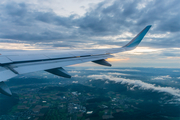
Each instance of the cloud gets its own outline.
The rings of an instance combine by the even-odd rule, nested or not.
[[[77,78],[79,78],[77,77],[82,78],[82,76],[80,76],[76,74],[77,75],[71,76]]]
[[[119,75],[117,76],[121,75],[126,76],[124,75],[128,76],[129,74],[120,73],[114,72],[115,73],[109,72],[106,74],[113,75]]]
[[[78,81],[72,81],[72,83],[78,83]]]
[[[139,32],[142,28],[151,23],[154,26],[150,32],[152,34],[167,34],[168,32],[173,33],[163,38],[152,38],[150,37],[145,39],[152,39],[154,40],[151,42],[144,41],[144,45],[154,47],[158,46],[163,47],[174,47],[179,45],[179,34],[175,34],[180,30],[179,13],[178,11],[180,2],[172,0],[162,1],[156,1],[148,0],[144,1],[140,0],[139,1],[135,0],[122,1],[114,0],[105,0],[95,5],[86,11],[86,13],[82,16],[73,13],[68,16],[63,16],[59,15],[51,9],[44,10],[38,9],[38,4],[30,4],[27,2],[15,2],[7,1],[0,5],[1,14],[0,23],[1,24],[0,35],[1,38],[18,40],[32,42],[40,42],[55,41],[60,40],[67,41],[71,40],[76,41],[76,40],[84,42],[86,38],[86,40],[94,41],[96,36],[100,36],[102,40],[104,36],[116,36],[127,32],[133,33],[133,36]],[[120,37],[115,40],[123,39]],[[103,42],[98,40],[99,44]],[[32,8],[33,5],[37,7]]]
[[[173,88],[171,87],[167,87],[155,86],[155,84],[146,83],[140,80],[134,80],[122,78],[116,77],[110,75],[106,75],[102,74],[104,75],[89,75],[88,78],[107,80],[107,79],[113,81],[120,82],[122,84],[132,85],[133,87],[131,88],[138,87],[140,89],[146,90],[150,90],[160,92],[164,92],[172,95],[178,97],[180,97],[180,89]]]
[[[73,71],[68,71],[68,73],[82,73],[79,71],[71,70]]]
[[[93,68],[89,68],[85,70],[99,71],[122,71],[120,72],[125,71],[130,71],[139,72],[141,70],[131,69],[97,69]]]
[[[9,44],[13,43],[24,44],[28,44],[28,48],[26,46],[18,47],[19,49],[59,49],[67,49],[78,48],[83,49],[92,48],[119,47],[125,45],[129,41],[146,26],[150,24],[152,27],[141,43],[139,47],[148,48],[152,50],[156,50],[158,51],[142,52],[137,53],[137,51],[129,55],[127,54],[123,54],[124,58],[119,55],[119,59],[125,59],[129,58],[129,60],[123,62],[132,62],[135,54],[141,55],[141,58],[150,59],[159,59],[167,57],[180,57],[179,50],[173,48],[179,48],[180,44],[179,40],[180,36],[179,32],[180,30],[180,17],[179,9],[180,1],[174,0],[159,1],[153,0],[128,0],[124,1],[116,0],[98,0],[98,2],[92,1],[76,1],[76,5],[86,6],[81,8],[74,5],[66,8],[63,6],[64,2],[55,0],[52,2],[48,0],[44,1],[27,1],[17,0],[13,1],[5,0],[0,4],[0,44],[1,42],[0,48],[7,49],[11,47],[4,47],[3,44]],[[83,11],[79,15],[77,11]],[[139,59],[139,56],[135,57]],[[68,13],[67,11],[72,11]]]
[[[125,60],[126,61],[130,59],[128,58],[123,59],[111,58],[107,58],[109,59],[105,59],[110,62],[115,62]]]
[[[165,76],[160,76],[152,78],[152,80],[165,80],[173,78],[168,75]]]

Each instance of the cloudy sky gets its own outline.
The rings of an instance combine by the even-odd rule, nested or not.
[[[180,0],[105,0],[33,0],[29,1],[19,0],[0,0],[0,51],[13,50],[40,50],[44,49],[48,50],[55,49],[59,50],[64,49],[82,49],[103,48],[120,47],[124,45],[129,41],[147,25],[152,25],[152,27],[137,49],[133,50],[133,51],[116,54],[116,59],[109,59],[114,67],[175,67],[180,68],[180,14],[179,10],[180,4]],[[87,66],[93,63],[83,64],[83,65]]]

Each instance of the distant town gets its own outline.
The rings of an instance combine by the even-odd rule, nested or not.
[[[87,92],[90,89],[94,90],[94,88],[90,86],[86,86],[78,84],[74,84],[66,86],[60,84],[58,85],[49,85],[48,87],[43,84],[41,85],[30,85],[25,87],[15,88],[19,90],[13,92],[15,93],[13,94],[17,94],[19,99],[18,104],[14,106],[11,110],[8,115],[4,115],[0,116],[0,120],[17,120],[21,119],[36,120],[48,120],[52,119],[56,120],[60,119],[75,120],[82,120],[80,119],[90,120],[91,117],[93,113],[97,113],[98,110],[98,117],[96,118],[106,119],[113,118],[112,114],[114,113],[126,111],[132,111],[135,109],[139,109],[133,106],[134,105],[127,104],[124,102],[133,101],[137,103],[135,104],[139,104],[143,100],[134,100],[120,94],[116,94],[113,92],[109,92],[108,91],[107,96],[102,96],[98,93],[93,94],[93,91]],[[80,92],[79,87],[83,88],[87,88]],[[93,106],[95,102],[97,106],[93,107]],[[89,116],[90,118],[87,117]]]

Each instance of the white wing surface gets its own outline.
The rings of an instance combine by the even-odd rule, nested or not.
[[[14,54],[12,53],[8,55],[4,54],[0,55],[0,92],[6,95],[11,95],[11,93],[3,81],[4,81],[11,78],[21,74],[32,72],[41,71],[43,70],[58,76],[69,78],[71,77],[62,67],[91,61],[98,64],[107,66],[111,66],[111,64],[106,61],[105,60],[105,59],[113,57],[113,55],[112,54],[120,52],[128,51],[136,48],[146,34],[150,28],[152,26],[148,25],[150,26],[145,27],[141,32],[126,45],[120,48],[104,49],[83,50],[67,50],[48,52],[41,52],[43,51],[36,53]]]

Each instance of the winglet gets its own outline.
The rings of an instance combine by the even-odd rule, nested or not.
[[[127,44],[124,46],[122,47],[125,48],[132,49],[136,48],[144,37],[151,27],[151,25],[146,26],[136,37],[135,37]]]

